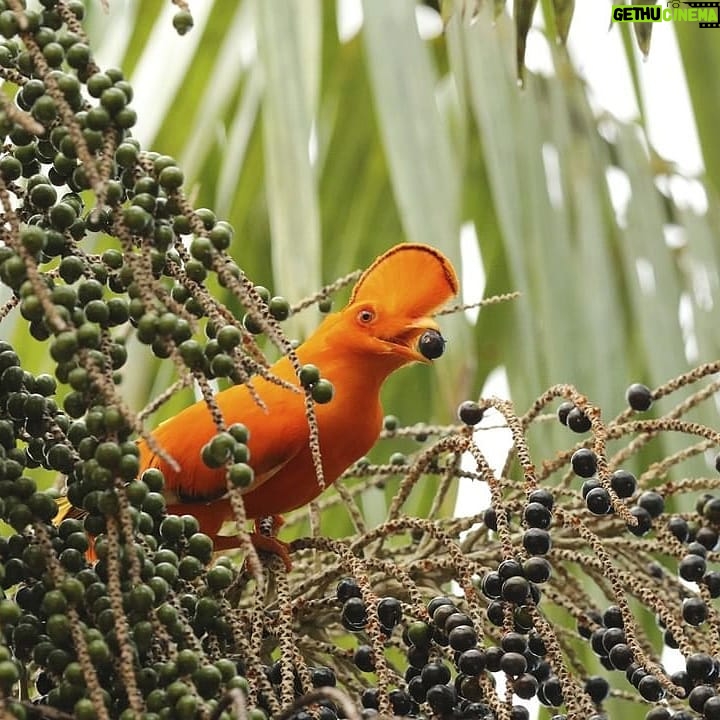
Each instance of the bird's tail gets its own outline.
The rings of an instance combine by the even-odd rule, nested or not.
[[[53,523],[56,527],[70,514],[74,507],[65,495],[57,497],[55,501],[58,509],[56,514],[53,519]]]
[[[83,510],[72,505],[65,494],[55,499],[58,511],[52,521],[57,528],[65,518],[73,518],[82,519],[87,515],[87,511]],[[95,552],[95,540],[93,536],[89,534],[87,535],[89,546],[85,554],[87,561],[93,563],[97,560],[97,556]]]

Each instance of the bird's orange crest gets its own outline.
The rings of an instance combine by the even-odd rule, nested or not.
[[[454,269],[449,261],[439,250],[427,245],[415,243],[404,243],[393,247],[375,260],[364,272],[356,284],[350,297],[349,304],[380,299],[385,309],[391,314],[419,317],[430,314],[458,292],[458,280]]]

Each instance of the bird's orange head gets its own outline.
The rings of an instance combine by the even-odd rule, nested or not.
[[[331,345],[362,356],[369,361],[376,359],[389,371],[413,361],[427,362],[442,354],[444,341],[431,314],[458,292],[458,279],[450,262],[438,249],[422,244],[405,243],[394,247],[376,259],[360,277],[353,290],[348,303],[342,310],[326,320],[323,334]]]

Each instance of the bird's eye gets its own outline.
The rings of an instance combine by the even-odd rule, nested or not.
[[[357,317],[360,322],[364,324],[368,324],[374,320],[375,316],[374,312],[371,310],[366,308],[359,311]]]

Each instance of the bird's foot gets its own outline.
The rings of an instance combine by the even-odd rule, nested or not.
[[[258,519],[255,522],[255,530],[250,536],[253,544],[258,552],[266,552],[279,556],[288,572],[292,569],[292,564],[289,552],[289,545],[276,537],[277,533],[284,522],[283,518],[279,514]]]
[[[291,571],[292,565],[289,552],[289,545],[276,537],[277,533],[284,522],[283,518],[277,515],[261,518],[255,521],[255,529],[250,535],[251,541],[258,552],[269,553],[280,557],[287,571]],[[214,552],[220,552],[225,550],[237,548],[240,544],[238,535],[217,535],[214,539]]]

